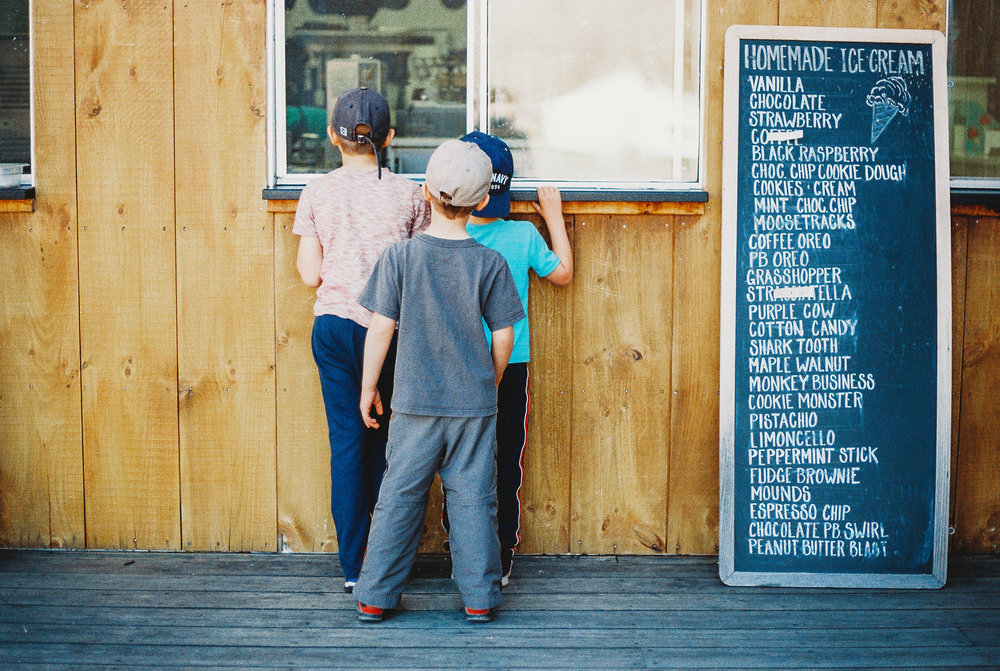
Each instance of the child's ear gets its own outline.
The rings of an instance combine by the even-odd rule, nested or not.
[[[395,129],[390,128],[387,136],[385,140],[382,145],[382,149],[388,147],[390,143],[393,139],[395,134]]]
[[[327,131],[328,137],[333,145],[338,147],[340,146],[339,137],[335,132],[333,126],[328,126]]]
[[[424,200],[430,202],[432,198],[431,194],[426,184],[422,184],[422,189]]]
[[[488,203],[490,198],[488,193],[479,204],[473,210],[480,211],[485,208]]]

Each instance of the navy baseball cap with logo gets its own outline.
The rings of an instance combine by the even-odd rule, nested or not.
[[[390,129],[390,115],[388,101],[382,96],[364,86],[343,92],[336,100],[330,123],[336,135],[355,142],[367,140],[376,147],[381,147],[388,136]],[[357,127],[362,124],[371,128],[370,133],[358,135]]]
[[[472,215],[483,218],[499,218],[506,217],[510,212],[510,195],[509,191],[514,168],[511,150],[505,142],[498,137],[477,131],[473,131],[459,139],[477,145],[490,159],[492,166],[492,172],[489,193],[490,199],[486,207],[482,210],[474,211]]]

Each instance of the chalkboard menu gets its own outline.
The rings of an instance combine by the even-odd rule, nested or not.
[[[729,585],[940,587],[945,582],[950,428],[951,311],[947,125],[944,38],[939,32],[756,26],[735,26],[727,33],[725,61],[720,429],[721,482],[720,576]]]

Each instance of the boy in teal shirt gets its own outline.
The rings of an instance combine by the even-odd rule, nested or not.
[[[532,222],[506,219],[510,212],[510,182],[513,175],[513,159],[509,147],[499,138],[476,131],[461,138],[478,146],[490,157],[493,169],[488,204],[481,210],[474,211],[466,228],[469,235],[483,245],[499,252],[508,263],[526,315],[528,310],[529,270],[534,270],[537,275],[557,286],[567,285],[573,278],[573,257],[561,209],[561,197],[557,188],[549,187],[538,188],[538,203],[532,203],[545,222],[552,244],[551,251]],[[497,468],[498,530],[501,552],[502,584],[506,585],[510,575],[514,551],[519,543],[520,513],[519,491],[523,481],[523,457],[526,444],[527,419],[529,403],[528,366],[530,359],[529,321],[527,317],[514,324],[514,342],[512,354],[498,389],[497,438]],[[443,520],[446,530],[450,527],[446,507]]]

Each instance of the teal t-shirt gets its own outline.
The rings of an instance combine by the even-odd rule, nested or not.
[[[560,263],[558,256],[550,250],[542,236],[532,223],[525,221],[513,221],[501,219],[485,225],[468,224],[466,228],[468,234],[481,244],[500,253],[507,262],[526,315],[528,311],[529,270],[533,269],[539,277],[545,277],[556,269]],[[528,317],[514,324],[514,345],[509,363],[524,363],[530,361],[530,338]],[[486,329],[488,341],[490,337],[489,329]]]

